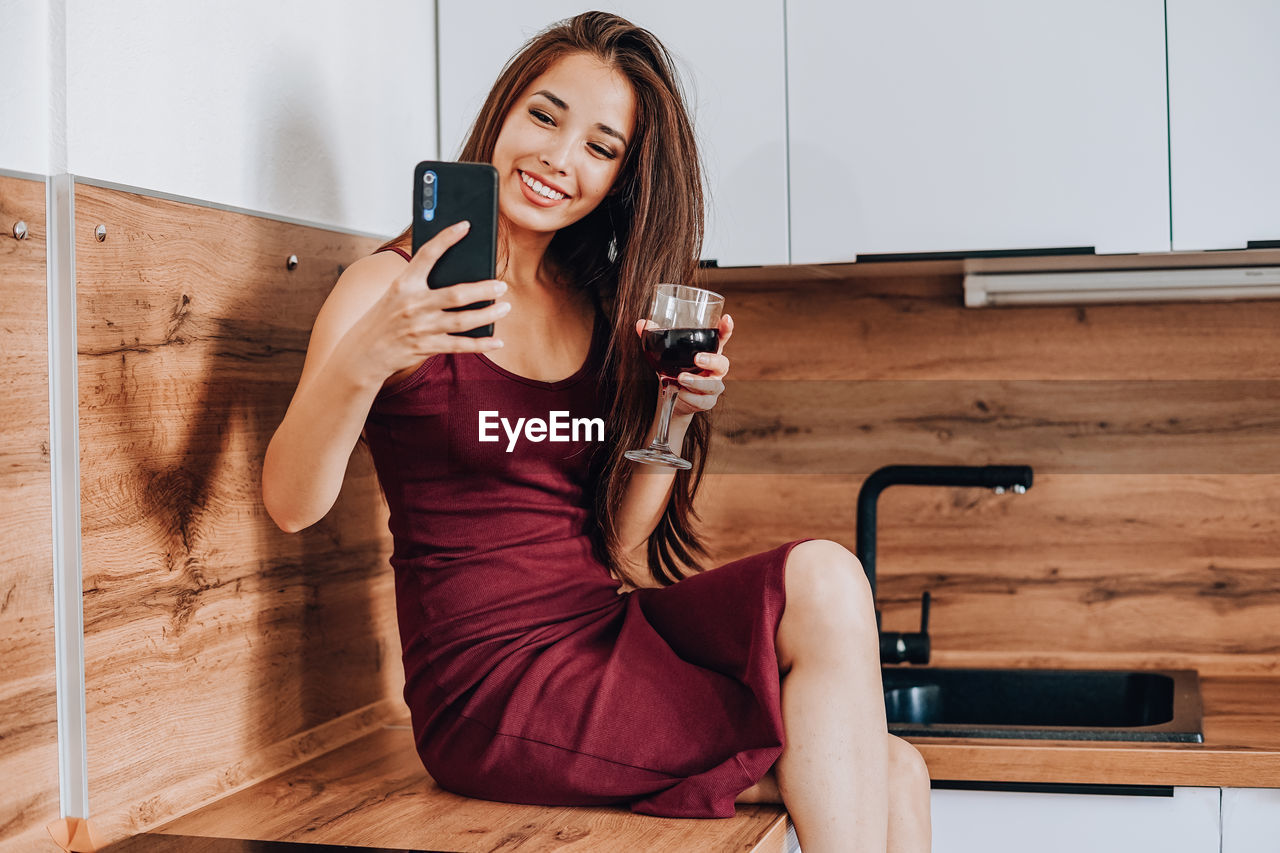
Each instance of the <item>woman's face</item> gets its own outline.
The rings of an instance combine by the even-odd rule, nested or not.
[[[617,177],[634,130],[635,98],[627,78],[586,54],[576,53],[562,58],[536,79],[519,96],[504,121],[495,146],[492,162],[499,174],[499,211],[513,226],[539,232],[553,232],[584,218],[605,198]]]

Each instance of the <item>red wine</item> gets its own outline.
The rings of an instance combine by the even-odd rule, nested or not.
[[[646,330],[642,337],[643,354],[653,369],[661,375],[674,378],[682,372],[697,372],[701,369],[695,363],[696,355],[703,352],[716,352],[718,345],[718,330],[705,328],[682,328],[665,330]]]

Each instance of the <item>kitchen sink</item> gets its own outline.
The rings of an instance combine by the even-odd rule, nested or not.
[[[889,732],[905,736],[1173,742],[1203,743],[1201,706],[1198,674],[1192,670],[1141,671],[1087,670],[977,669],[919,667],[882,667]]]

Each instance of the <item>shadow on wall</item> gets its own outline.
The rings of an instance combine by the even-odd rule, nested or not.
[[[274,722],[282,710],[297,708],[300,716],[286,727],[291,732],[308,729],[388,697],[384,621],[377,612],[395,614],[390,579],[389,542],[384,505],[366,449],[355,447],[342,491],[325,519],[292,537],[269,523],[261,540],[262,572],[273,593],[259,599],[258,634],[267,644],[255,670],[262,680],[257,717]],[[308,212],[305,219],[338,223],[347,219],[339,174],[321,116],[329,115],[314,81],[322,78],[321,68],[303,74],[314,57],[296,55],[281,60],[273,87],[264,91],[273,102],[263,103],[255,114],[261,117],[257,181],[263,196],[281,206]],[[238,318],[229,318],[228,331],[274,356],[263,377],[270,385],[259,398],[266,408],[240,412],[251,419],[253,484],[258,487],[267,444],[283,418],[301,372],[306,343],[317,313],[341,271],[341,266],[298,302],[264,300]],[[265,239],[256,254],[277,263],[283,288],[296,287],[285,261],[292,254],[299,255],[299,267],[318,260],[318,245],[295,249]],[[300,336],[300,345],[273,354],[281,333]],[[287,317],[277,316],[280,305],[296,305],[302,310]],[[236,389],[227,386],[227,403],[236,399]],[[257,491],[257,509],[266,517]],[[354,255],[339,260],[344,265],[356,259]]]
[[[167,631],[170,639],[180,638],[200,683],[223,683],[216,701],[224,711],[228,734],[245,740],[227,752],[240,758],[396,694],[403,675],[385,670],[399,648],[391,648],[394,608],[385,511],[365,449],[356,449],[341,495],[325,518],[299,534],[285,534],[269,519],[261,500],[262,460],[296,388],[314,318],[344,265],[371,249],[374,241],[252,217],[201,210],[190,218],[210,216],[211,228],[195,235],[197,257],[178,259],[189,267],[145,287],[148,299],[172,299],[172,314],[164,334],[172,356],[167,376],[151,375],[152,381],[177,383],[178,412],[160,413],[155,423],[136,423],[138,451],[156,446],[144,435],[173,427],[172,454],[138,454],[133,473],[150,506],[147,513],[164,526],[166,589],[175,592]],[[312,116],[302,77],[294,72],[293,98],[276,86],[274,103],[259,113],[285,119],[266,124],[257,145],[259,198],[304,205],[316,220],[341,221],[343,207],[326,135]],[[121,387],[138,383],[127,367]],[[286,268],[291,253],[301,259],[296,271]],[[193,767],[211,759],[192,755]]]
[[[315,67],[314,56],[299,50],[280,55],[270,86],[257,90],[262,97],[252,114],[260,119],[259,138],[255,140],[248,159],[256,168],[252,183],[261,199],[269,200],[274,209],[299,212],[294,218],[322,223],[345,222],[348,214],[341,190],[340,176],[330,145],[335,135],[327,134],[323,116],[332,116],[333,111],[322,101],[324,69]]]

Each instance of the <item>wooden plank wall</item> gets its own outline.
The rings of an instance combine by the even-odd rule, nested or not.
[[[314,316],[345,265],[376,247],[374,240],[81,184],[75,190],[85,635],[90,794],[95,826],[107,840],[137,832],[348,740],[398,712],[403,679],[396,632],[386,512],[366,450],[358,447],[336,506],[322,522],[296,535],[284,534],[267,516],[260,497],[261,459],[295,389]],[[285,267],[291,253],[301,261],[294,272]],[[106,240],[94,239],[98,224],[106,226]]]
[[[0,681],[0,778],[21,783],[0,785],[0,838],[6,851],[45,851],[51,843],[44,826],[60,816],[57,741],[56,672],[55,658],[46,273],[46,185],[39,181],[0,177],[0,346],[0,392],[5,400],[0,410],[0,590],[0,658],[5,669]],[[30,229],[26,240],[15,240],[11,228],[21,219]]]
[[[920,592],[931,590],[934,663],[951,665],[1190,666],[1217,672],[1280,672],[1280,334],[1280,301],[999,309],[964,309],[959,272],[927,272],[929,265],[880,265],[846,274],[769,281],[765,271],[711,271],[706,277],[738,324],[728,350],[733,363],[717,425],[709,477],[697,503],[710,538],[715,565],[805,535],[832,539],[854,549],[857,488],[869,472],[885,464],[1030,464],[1036,471],[1034,487],[1023,497],[957,489],[889,488],[879,501],[879,594],[886,630],[917,630]]]

